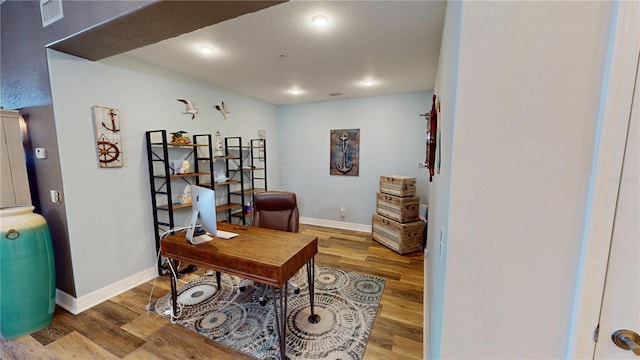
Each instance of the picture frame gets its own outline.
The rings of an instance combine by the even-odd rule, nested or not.
[[[123,167],[123,157],[121,145],[120,130],[120,117],[118,109],[100,106],[92,106],[92,114],[96,135],[96,143],[97,155],[100,168],[112,168]]]
[[[360,129],[335,129],[330,131],[330,175],[355,176],[359,176],[359,155],[360,133]]]

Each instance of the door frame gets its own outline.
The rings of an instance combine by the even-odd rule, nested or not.
[[[599,320],[615,212],[629,119],[632,101],[636,71],[640,54],[640,3],[634,1],[626,2],[621,1],[614,4],[614,16],[604,72],[600,111],[597,124],[591,176],[586,208],[583,236],[567,346],[567,359],[580,359],[593,358],[595,349],[594,333]]]

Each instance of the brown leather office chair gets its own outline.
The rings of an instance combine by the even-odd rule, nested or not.
[[[265,191],[254,194],[253,215],[253,226],[266,228],[290,232],[299,232],[299,211],[298,211],[296,194],[291,192],[279,191]],[[266,292],[266,287],[259,299],[262,305],[266,304],[265,296]],[[289,281],[289,286],[293,288],[297,295],[300,291],[299,287]],[[246,285],[244,283],[240,285],[240,290],[243,291]]]
[[[254,194],[254,202],[253,225],[259,227],[267,228],[290,232],[299,232],[299,212],[297,206],[296,194],[291,192],[279,191],[266,191]]]

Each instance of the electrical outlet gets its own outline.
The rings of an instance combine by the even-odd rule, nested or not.
[[[339,213],[341,218],[345,218],[346,216],[346,210],[343,205],[342,207],[341,205],[340,210],[340,212]]]

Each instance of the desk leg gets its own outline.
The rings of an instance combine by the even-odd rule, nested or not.
[[[310,304],[310,308],[311,314],[308,318],[309,323],[318,323],[320,320],[320,316],[314,313],[314,293],[315,271],[315,262],[313,257],[307,264],[307,273],[309,290]]]
[[[272,287],[273,300],[274,304],[274,314],[276,325],[276,329],[278,333],[279,339],[279,343],[281,359],[283,360],[287,359],[286,356],[286,333],[287,311],[287,304],[288,284],[286,281],[284,287],[279,289]]]
[[[176,273],[177,268],[176,264],[174,260],[168,259],[168,262],[171,269],[169,276],[170,276],[171,294],[171,321],[178,317],[177,316],[177,271]]]

